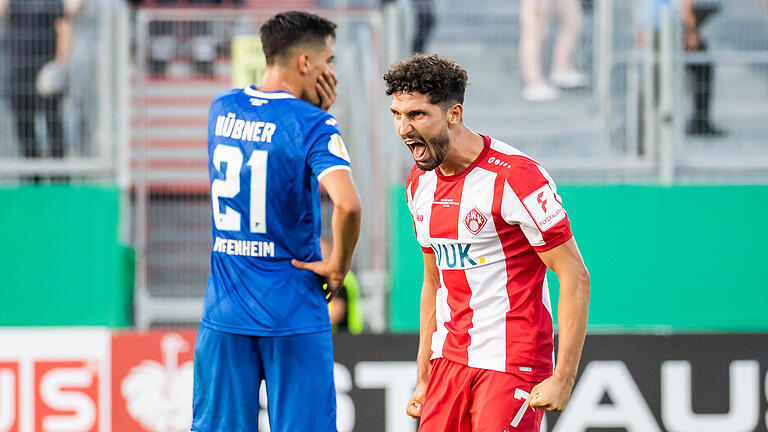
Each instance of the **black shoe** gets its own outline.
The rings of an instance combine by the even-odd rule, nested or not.
[[[713,125],[708,121],[694,120],[689,120],[686,127],[686,134],[690,135],[708,137],[716,138],[723,137],[727,135],[727,133],[724,129],[718,128]]]

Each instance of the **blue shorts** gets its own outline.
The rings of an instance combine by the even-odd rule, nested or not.
[[[332,336],[330,331],[306,334],[274,337],[223,333],[200,325],[195,346],[194,361],[194,394],[192,430],[198,432],[227,432],[254,431],[258,430],[259,398],[259,389],[262,378],[266,384],[270,428],[272,432],[295,432],[299,431],[336,432],[336,397],[333,376]]]

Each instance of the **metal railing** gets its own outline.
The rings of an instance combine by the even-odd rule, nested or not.
[[[760,108],[768,94],[768,13],[762,1],[694,3],[693,12],[697,19],[701,38],[706,40],[701,49],[689,50],[684,49],[684,31],[679,10],[668,5],[655,11],[657,26],[646,30],[648,40],[644,45],[615,43],[617,38],[601,38],[602,49],[597,82],[600,108],[605,118],[623,114],[622,121],[605,123],[623,125],[622,138],[628,150],[641,155],[653,169],[653,179],[662,183],[742,183],[765,182],[768,177],[768,150],[761,143],[768,135],[768,114]],[[598,31],[608,35],[618,24],[609,17],[622,10],[636,22],[642,10],[632,10],[628,1],[601,0],[597,8],[601,16]],[[615,85],[615,74],[622,74],[626,89],[624,101]],[[742,85],[748,85],[752,92],[738,92]],[[752,34],[743,31],[751,27]],[[633,31],[640,32],[635,24]]]

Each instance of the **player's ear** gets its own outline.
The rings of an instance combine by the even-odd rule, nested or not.
[[[302,52],[296,59],[298,69],[301,74],[306,74],[309,68],[309,54],[306,52]]]
[[[463,114],[463,105],[456,103],[449,108],[447,112],[447,116],[449,124],[453,125],[458,123],[462,120]]]

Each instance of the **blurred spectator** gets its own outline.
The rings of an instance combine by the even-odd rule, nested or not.
[[[726,134],[724,130],[713,125],[710,118],[713,80],[713,66],[711,62],[699,62],[686,64],[686,70],[693,93],[693,107],[692,114],[686,125],[686,134],[697,135],[720,137]],[[684,46],[686,51],[695,52],[702,52],[707,50],[707,43],[701,36],[700,30],[706,19],[718,10],[714,5],[691,5],[689,0],[683,2],[690,10],[684,12],[684,17],[688,15],[689,19],[684,20]]]
[[[672,16],[682,20],[684,29],[683,46],[686,52],[704,52],[708,45],[701,35],[700,29],[707,18],[718,10],[715,5],[694,5],[692,0],[638,0],[637,23],[637,41],[641,47],[649,43],[654,50],[659,50],[659,32],[661,9],[666,6],[670,6]],[[711,62],[696,62],[686,64],[685,68],[692,91],[692,110],[691,117],[686,123],[686,134],[691,135],[720,137],[725,135],[725,131],[713,125],[711,118],[711,103],[713,80],[713,66]],[[654,67],[655,80],[658,81],[658,68]],[[658,94],[658,88],[654,90]]]
[[[72,29],[69,17],[79,6],[79,1],[45,0],[0,0],[0,10],[7,15],[7,44],[9,69],[8,88],[21,157],[33,158],[46,156],[61,158],[64,152],[62,121],[60,109],[62,97],[66,89],[66,72],[69,59],[72,35]],[[45,116],[45,141],[38,135],[35,125],[35,119],[38,112]],[[47,155],[43,150],[47,147]]]
[[[191,60],[194,73],[206,77],[214,77],[214,64],[216,57],[216,44],[214,23],[210,21],[196,21],[152,21],[149,25],[150,42],[149,51],[149,68],[152,75],[162,76],[166,75],[168,63],[176,57],[180,44],[185,44]],[[242,5],[244,0],[130,0],[134,5],[151,6],[195,7],[206,6]]]
[[[411,0],[411,6],[415,9],[416,15],[415,31],[411,46],[412,53],[423,53],[436,21],[434,13],[434,7],[433,0]],[[382,0],[382,5],[395,2],[397,0]]]
[[[583,87],[588,83],[585,75],[572,66],[571,57],[581,31],[583,12],[579,0],[521,0],[520,7],[521,32],[520,39],[520,59],[524,82],[523,99],[530,101],[547,101],[556,99],[559,95],[558,88],[569,89]],[[554,48],[549,83],[543,76],[541,52],[544,38],[547,33],[549,17],[554,8],[559,22],[559,29]]]
[[[98,15],[105,4],[102,0],[79,0],[76,11],[72,11],[70,20],[72,27],[71,51],[69,59],[67,90],[62,111],[64,115],[64,122],[65,142],[72,146],[68,150],[79,156],[94,155],[93,140],[96,127],[95,120],[99,117],[98,113],[99,105],[96,101],[99,88],[93,84],[98,81],[97,68],[99,56],[94,53],[94,41],[99,40],[100,32]],[[73,0],[64,0],[65,5]]]
[[[433,28],[435,21],[433,9],[433,0],[412,0],[416,10],[417,23],[412,46],[412,53],[423,53],[426,44]]]

